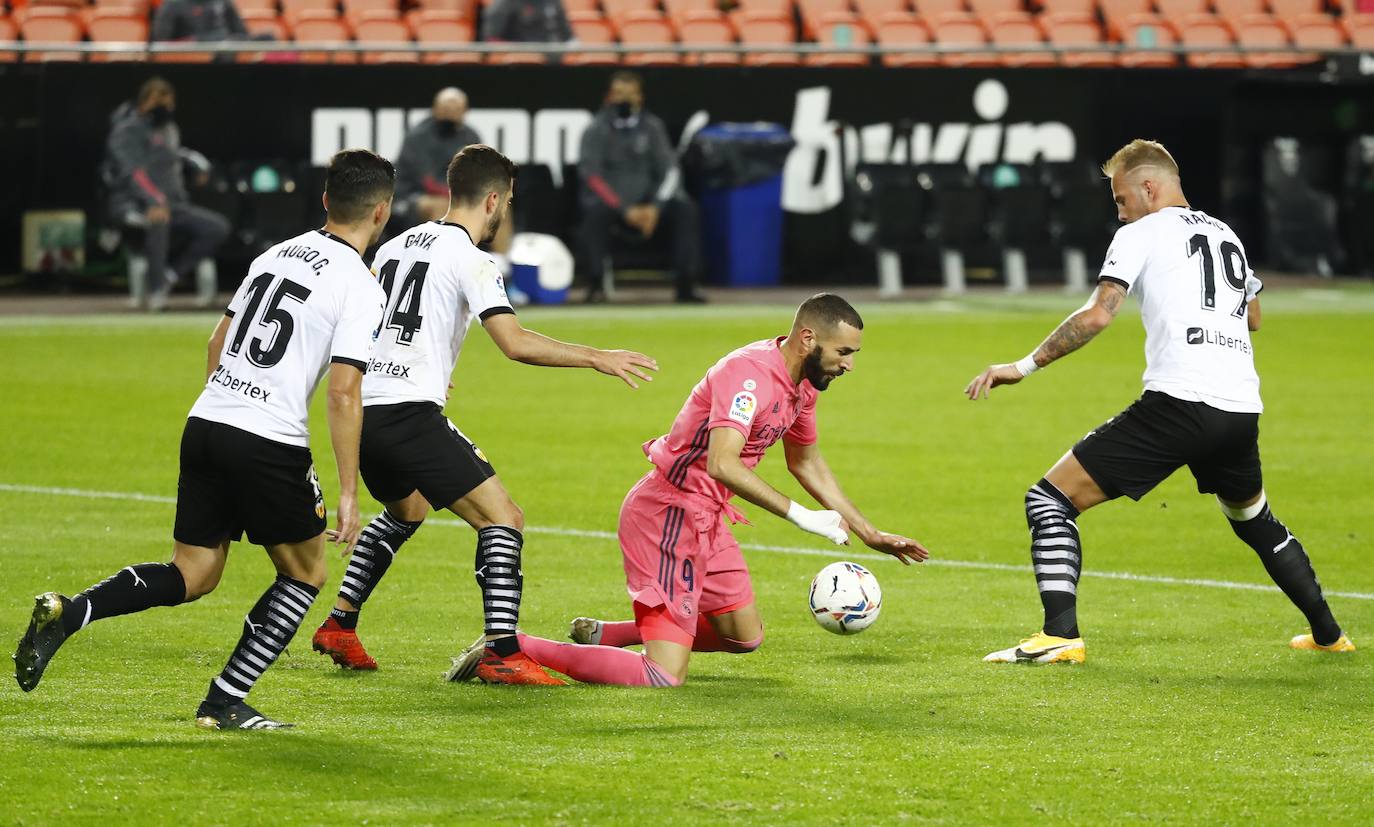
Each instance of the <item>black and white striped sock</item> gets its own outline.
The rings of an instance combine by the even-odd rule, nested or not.
[[[265,670],[274,662],[293,637],[318,593],[318,588],[279,574],[274,583],[262,596],[245,618],[243,632],[233,653],[221,674],[212,681],[207,701],[223,704],[244,699]]]
[[[523,537],[520,531],[508,526],[490,526],[479,531],[475,565],[476,580],[482,592],[485,618],[485,633],[490,636],[512,636],[508,639],[514,642],[518,623],[523,577],[520,565]],[[500,654],[509,654],[500,650],[507,647],[496,647]]]
[[[422,523],[400,520],[384,510],[364,528],[350,558],[338,595],[360,609],[384,575],[400,548],[416,531]]]
[[[1074,520],[1080,514],[1068,497],[1043,478],[1028,490],[1025,500],[1026,515],[1032,538],[1032,563],[1044,611],[1044,633],[1066,638],[1079,638],[1076,616],[1076,590],[1081,570],[1081,547],[1078,529]]]

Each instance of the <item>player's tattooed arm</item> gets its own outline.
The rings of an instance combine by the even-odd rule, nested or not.
[[[1103,280],[1098,286],[1086,304],[1062,322],[1036,349],[1032,354],[1019,362],[991,365],[969,383],[963,392],[972,400],[986,397],[991,388],[1019,383],[1026,375],[1080,348],[1091,340],[1115,318],[1126,297],[1126,287],[1116,282]]]
[[[1125,288],[1115,282],[1105,281],[1100,283],[1089,300],[1084,306],[1064,320],[1041,344],[1033,354],[1037,366],[1042,367],[1082,347],[1108,326],[1118,313],[1126,295]]]

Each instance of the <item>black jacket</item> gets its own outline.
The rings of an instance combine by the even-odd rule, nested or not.
[[[150,38],[155,41],[167,41],[186,40],[201,41],[250,40],[245,24],[231,0],[165,0],[154,15]]]
[[[108,188],[111,209],[116,215],[131,211],[142,212],[154,205],[167,206],[187,203],[188,198],[183,179],[180,132],[176,124],[170,121],[161,126],[154,126],[150,117],[139,113],[132,105],[125,103],[111,115],[111,131],[107,140],[103,174]]]
[[[446,171],[452,156],[464,147],[482,142],[479,136],[470,126],[462,125],[451,135],[441,134],[438,122],[430,116],[417,124],[406,134],[396,164],[396,178],[395,199],[397,203],[414,203],[422,195],[429,194],[447,197]]]
[[[484,11],[480,38],[485,41],[538,42],[565,42],[573,39],[573,33],[561,0],[494,0]]]
[[[631,118],[621,119],[607,106],[599,112],[582,136],[579,169],[584,190],[583,200],[598,201],[619,212],[635,205],[666,202],[676,195],[677,183],[676,157],[663,123],[659,118],[643,110]]]

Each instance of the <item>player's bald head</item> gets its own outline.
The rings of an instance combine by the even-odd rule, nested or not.
[[[834,293],[818,293],[805,300],[799,307],[794,319],[793,330],[797,331],[805,328],[822,335],[833,332],[842,324],[847,325],[857,330],[863,330],[863,321],[859,314],[845,299]]]
[[[1118,150],[1102,166],[1103,173],[1110,178],[1120,175],[1128,176],[1139,170],[1149,170],[1157,174],[1176,180],[1180,178],[1179,168],[1173,157],[1163,145],[1157,141],[1142,139],[1135,139]]]

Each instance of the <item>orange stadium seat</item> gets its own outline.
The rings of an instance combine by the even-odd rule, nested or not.
[[[418,43],[427,45],[444,46],[473,42],[474,34],[473,19],[457,9],[421,9],[409,18]],[[433,51],[421,53],[421,62],[428,64],[469,64],[482,62],[480,53],[455,51]]]
[[[881,45],[893,47],[930,45],[931,37],[929,30],[914,14],[899,12],[889,12],[881,17],[878,25],[874,30]],[[884,65],[893,67],[934,66],[939,64],[938,56],[933,52],[884,53],[881,60]]]
[[[1323,51],[1345,47],[1348,42],[1345,34],[1332,16],[1324,13],[1299,15],[1290,20],[1289,26],[1295,46],[1305,49]]]
[[[19,27],[24,41],[56,44],[81,42],[84,34],[79,16],[69,6],[33,6],[28,8]],[[79,52],[46,51],[26,53],[26,61],[78,61],[82,58]]]
[[[649,12],[658,13],[658,0],[603,0],[603,6],[606,17],[617,27],[624,18],[632,12]]]
[[[970,10],[978,17],[985,27],[990,29],[990,25],[995,17],[1000,14],[1010,12],[1026,12],[1026,7],[1023,0],[968,0]]]
[[[0,16],[0,41],[14,41],[18,40],[19,34],[18,27],[14,21],[10,18],[5,16]],[[17,60],[18,54],[14,52],[0,52],[0,63],[13,62]]]
[[[678,21],[678,32],[680,41],[685,44],[734,45],[737,33],[727,17],[715,10],[697,10],[688,12]],[[700,65],[736,65],[740,63],[740,55],[733,52],[704,52],[699,54],[688,56],[688,62]]]
[[[774,14],[778,15],[791,16],[793,11],[793,0],[739,0],[736,10],[731,14],[736,16],[753,12]]]
[[[1343,27],[1347,37],[1353,47],[1366,50],[1374,50],[1374,14],[1355,14],[1346,16],[1343,21]]]
[[[1129,15],[1122,24],[1122,43],[1132,50],[1121,54],[1120,64],[1129,67],[1171,67],[1177,64],[1174,53],[1156,50],[1152,47],[1171,47],[1177,44],[1177,37],[1170,23],[1158,15],[1146,13]]]
[[[735,18],[735,24],[742,44],[754,46],[792,45],[797,41],[794,24],[789,14],[785,16],[774,12],[744,11]],[[744,54],[742,62],[746,65],[795,65],[800,63],[797,54],[789,52],[752,52]]]
[[[147,43],[149,35],[148,19],[145,13],[135,9],[102,8],[94,10],[89,19],[87,26],[88,37],[95,42]],[[146,60],[146,52],[119,52],[117,53],[100,53],[89,55],[92,62],[141,61]]]
[[[884,16],[890,13],[911,13],[911,8],[909,0],[854,0],[853,5],[856,11],[868,24],[876,36],[879,22]]]
[[[278,4],[277,0],[235,0],[235,5],[241,16],[245,13],[251,11],[270,10],[275,14],[278,10]]]
[[[281,16],[293,29],[301,15],[307,12],[327,12],[337,14],[337,0],[282,0],[282,9]]]
[[[399,14],[399,0],[344,0],[343,5],[344,16],[350,25],[356,29],[358,23],[364,14],[375,11],[390,12],[393,16]]]
[[[1126,21],[1131,15],[1151,13],[1152,7],[1151,0],[1100,0],[1101,15],[1106,26],[1108,38],[1121,39]]]
[[[798,7],[806,36],[818,40],[820,23],[830,14],[840,13],[844,14],[853,12],[849,0],[798,0]]]
[[[1231,47],[1235,42],[1231,28],[1218,16],[1208,13],[1195,13],[1182,18],[1179,24],[1180,44],[1192,47]],[[1185,56],[1185,62],[1190,66],[1201,68],[1240,68],[1246,65],[1243,55],[1235,52],[1219,51],[1215,52],[1194,52]]]
[[[915,13],[928,24],[932,24],[941,14],[948,12],[963,12],[968,10],[966,0],[912,0]]]
[[[357,41],[365,43],[405,44],[409,46],[413,41],[413,35],[410,27],[395,9],[379,9],[359,12],[353,19],[354,36]],[[364,52],[361,57],[362,62],[371,64],[384,63],[419,63],[418,53],[409,49],[391,51],[374,51]]]
[[[817,41],[818,45],[842,48],[865,47],[871,43],[872,37],[868,28],[859,16],[851,12],[833,12],[823,16],[818,22]],[[811,54],[806,56],[805,63],[812,66],[834,66],[857,67],[868,66],[871,62],[871,57],[866,51],[825,54]]]
[[[656,11],[631,11],[624,15],[618,26],[621,43],[626,46],[648,46],[673,44],[675,39],[673,30],[666,17]],[[626,53],[623,57],[623,62],[628,65],[677,65],[683,61],[679,53],[664,51],[639,51]]]
[[[293,38],[298,44],[323,43],[335,43],[352,41],[351,33],[345,21],[333,9],[300,9],[290,22]],[[301,62],[314,63],[357,63],[357,53],[345,52],[301,52],[300,57]]]
[[[932,28],[932,33],[937,44],[948,47],[973,47],[985,45],[989,42],[986,31],[978,19],[969,12],[945,12],[937,17]],[[988,52],[955,52],[940,53],[940,63],[950,66],[998,66],[1002,64],[996,54]]]
[[[1266,0],[1213,0],[1216,13],[1224,19],[1235,29],[1241,17],[1250,14],[1257,14],[1264,13],[1266,8]]]
[[[1270,0],[1269,5],[1273,15],[1286,23],[1290,22],[1303,15],[1326,14],[1324,0]]]
[[[565,0],[563,4],[566,13],[571,14],[575,12],[595,12],[600,13],[600,6],[598,0]]]
[[[477,0],[418,0],[417,9],[421,11],[438,11],[457,12],[463,17],[469,20],[475,20],[477,13]]]
[[[1245,56],[1247,64],[1254,67],[1269,68],[1290,67],[1302,62],[1307,56],[1299,55],[1291,50],[1291,40],[1287,29],[1278,19],[1266,14],[1255,14],[1243,16],[1235,27],[1238,42],[1242,45],[1251,48],[1273,47],[1274,51],[1249,53]]]
[[[1040,21],[1049,43],[1063,50],[1058,56],[1059,63],[1066,66],[1079,67],[1104,68],[1117,66],[1119,62],[1115,54],[1103,51],[1092,51],[1096,47],[1103,44],[1103,30],[1093,15],[1078,13],[1050,13],[1041,15]]]
[[[675,25],[679,24],[688,13],[701,11],[714,12],[719,12],[719,7],[716,0],[664,0],[665,13]]]
[[[1211,0],[1155,0],[1158,13],[1163,17],[1178,24],[1187,16],[1209,12],[1211,5]]]
[[[241,16],[250,35],[270,35],[274,40],[281,41],[289,40],[287,28],[274,9],[249,9],[241,12]]]
[[[1029,45],[1043,45],[1045,40],[1042,30],[1037,24],[1034,16],[1024,11],[998,13],[993,16],[988,31],[991,42],[1005,48]],[[1054,66],[1059,62],[1053,53],[1046,51],[1005,52],[998,56],[1002,65],[1023,67],[1028,66]]]
[[[494,65],[548,65],[551,57],[546,53],[533,51],[523,51],[513,50],[511,51],[491,53],[487,55],[487,63]]]
[[[567,16],[579,46],[596,47],[615,43],[615,34],[609,22],[597,11],[570,11]],[[561,61],[567,65],[618,65],[620,56],[614,51],[594,51],[590,50],[564,54]]]
[[[1066,14],[1089,15],[1095,15],[1097,6],[1095,0],[1041,0],[1039,6],[1041,15],[1062,15]]]

